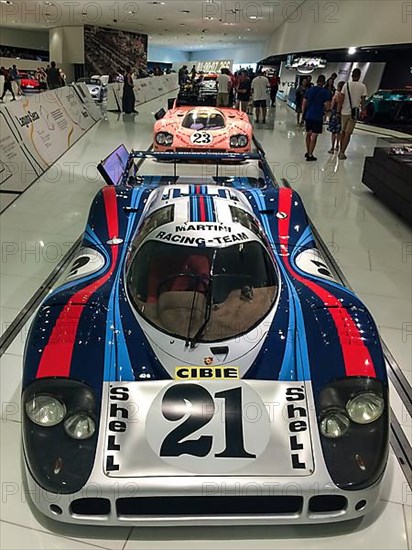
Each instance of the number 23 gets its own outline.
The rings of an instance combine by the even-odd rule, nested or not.
[[[211,135],[205,132],[195,132],[193,135],[192,139],[193,143],[204,144],[212,143],[211,142],[212,140]]]

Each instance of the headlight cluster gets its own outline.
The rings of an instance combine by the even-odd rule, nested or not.
[[[320,440],[326,467],[334,483],[343,490],[357,490],[371,486],[382,477],[387,459],[389,435],[389,421],[388,388],[386,382],[373,378],[358,376],[353,376],[334,381],[323,387],[315,398],[319,424]]]
[[[158,134],[157,132],[155,139],[157,144],[161,145],[170,146],[173,142],[173,135],[167,132],[159,132]]]
[[[328,409],[321,418],[320,427],[322,435],[328,438],[338,438],[343,436],[350,427],[350,421],[359,424],[370,424],[380,418],[383,413],[385,406],[383,396],[371,391],[366,391],[353,396],[347,401],[344,409]]]
[[[95,423],[93,418],[85,412],[76,412],[68,414],[64,403],[60,400],[53,396],[44,394],[34,394],[26,403],[25,407],[27,415],[31,421],[40,426],[47,427],[55,426],[64,420],[64,427],[66,434],[75,439],[88,439],[95,433]]]
[[[89,477],[93,467],[97,443],[100,403],[93,389],[84,383],[76,380],[65,378],[44,378],[33,381],[24,389],[22,397],[24,454],[31,474],[39,485],[47,491],[65,494],[74,493],[81,489]]]
[[[230,147],[237,148],[242,148],[247,146],[248,142],[248,138],[247,136],[242,134],[237,134],[239,135],[232,136],[230,139]]]

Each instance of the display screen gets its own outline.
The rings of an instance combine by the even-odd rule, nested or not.
[[[128,169],[129,157],[129,153],[124,145],[122,144],[104,160],[98,165],[98,169],[106,182],[110,185],[118,185],[121,183],[123,175],[126,169]]]

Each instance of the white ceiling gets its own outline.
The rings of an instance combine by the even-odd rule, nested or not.
[[[236,1],[200,0],[166,0],[157,2],[142,0],[133,1],[117,0],[56,0],[46,1],[24,0],[0,0],[2,26],[40,30],[60,26],[90,24],[140,32],[148,34],[150,43],[185,50],[211,49],[237,46],[243,43],[264,41],[283,23],[286,17],[291,17],[296,6],[306,0],[300,0],[293,2],[289,0],[263,1],[240,0]]]

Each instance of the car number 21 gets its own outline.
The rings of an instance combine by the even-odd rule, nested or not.
[[[212,141],[212,135],[207,132],[202,131],[204,132],[195,132],[192,134],[190,139],[192,143],[201,145],[210,144]]]
[[[237,387],[217,392],[213,395],[204,387],[194,384],[183,384],[170,387],[164,394],[161,406],[162,414],[167,421],[175,422],[183,419],[188,414],[187,418],[169,433],[162,442],[160,450],[160,456],[179,456],[185,454],[200,457],[205,457],[211,452],[213,444],[213,435],[203,435],[199,437],[189,438],[193,433],[207,425],[214,417],[216,410],[216,400],[224,400],[224,413],[222,429],[224,429],[225,449],[218,453],[214,453],[215,458],[256,458],[255,454],[249,452],[245,449],[242,412],[242,387]]]

